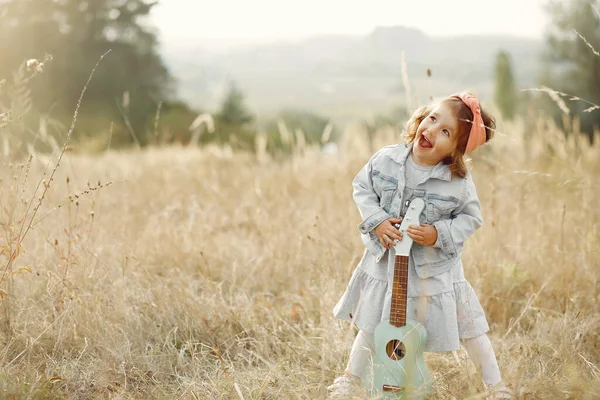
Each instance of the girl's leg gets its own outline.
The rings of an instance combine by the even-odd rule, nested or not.
[[[330,393],[329,399],[345,398],[353,394],[356,386],[359,382],[368,363],[372,362],[372,353],[374,350],[374,337],[373,333],[368,333],[360,330],[355,339],[351,349],[349,361],[346,369],[343,375],[335,379],[332,385],[328,386]]]
[[[462,341],[472,362],[481,371],[482,377],[486,385],[496,385],[501,381],[501,377],[494,350],[487,335],[484,334],[477,337],[469,339],[465,339]]]
[[[475,365],[477,369],[481,371],[482,377],[487,390],[493,388],[497,393],[493,399],[510,398],[510,392],[502,382],[501,376],[494,350],[490,341],[487,335],[484,334],[474,338],[461,340],[465,347],[470,358]]]
[[[345,374],[361,377],[367,365],[372,362],[372,355],[375,349],[374,340],[374,334],[360,330],[359,330],[352,347],[349,360]]]

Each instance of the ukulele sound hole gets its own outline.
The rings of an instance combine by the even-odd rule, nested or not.
[[[406,349],[404,345],[401,341],[397,340],[392,340],[387,343],[386,348],[386,352],[389,358],[395,361],[401,360],[406,354]]]

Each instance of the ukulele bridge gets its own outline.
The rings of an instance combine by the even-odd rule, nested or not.
[[[381,389],[385,392],[396,392],[394,393],[402,392],[404,391],[404,387],[397,386],[384,384]]]

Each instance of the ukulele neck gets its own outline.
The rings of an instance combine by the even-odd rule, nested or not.
[[[390,317],[390,323],[396,327],[401,327],[406,325],[407,294],[408,278],[408,263],[409,257],[407,256],[395,255],[395,262],[391,304]]]

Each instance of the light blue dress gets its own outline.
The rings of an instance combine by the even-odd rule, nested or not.
[[[472,287],[465,278],[461,260],[445,273],[422,279],[417,275],[413,257],[409,257],[407,312],[407,318],[421,322],[427,331],[427,340],[424,351],[433,352],[451,351],[460,349],[460,339],[464,339],[476,337],[489,331],[489,327],[482,307]],[[394,249],[389,249],[378,262],[367,249],[355,270],[343,295],[333,310],[335,317],[353,322],[362,330],[373,333],[376,326],[383,321],[389,321],[391,302],[391,290],[388,285],[390,273],[394,266]],[[425,181],[434,169],[417,165],[409,155],[406,159],[405,177],[406,182],[402,198],[412,200],[418,183]],[[404,205],[402,215],[407,211]]]

